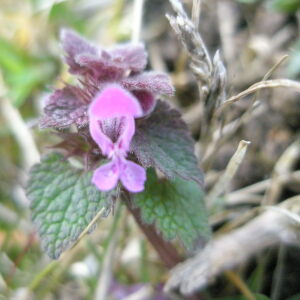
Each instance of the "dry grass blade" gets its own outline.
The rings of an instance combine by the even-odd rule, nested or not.
[[[193,0],[192,16],[192,20],[196,29],[199,27],[199,24],[201,12],[201,0]]]
[[[194,23],[190,19],[184,10],[182,4],[179,0],[169,0],[176,14],[175,16],[167,15],[170,23],[176,33],[187,51],[191,60],[191,69],[198,81],[198,85],[200,93],[200,100],[203,106],[201,119],[202,121],[202,132],[205,132],[209,128],[209,124],[212,122],[215,111],[226,98],[225,90],[226,84],[226,70],[218,52],[218,50],[213,59],[212,60],[204,42]],[[196,6],[200,6],[200,3],[194,2]]]
[[[103,300],[107,299],[108,294],[112,279],[113,273],[112,275],[112,271],[113,261],[116,253],[117,235],[115,231],[113,236],[112,236],[105,255],[100,276],[98,280],[97,287],[96,292],[95,290],[94,300]]]
[[[177,15],[176,16],[166,15],[170,23],[176,33],[180,38],[184,47],[185,47],[190,56],[192,63],[193,70],[198,79],[202,81],[204,85],[207,85],[211,80],[210,76],[212,75],[213,65],[209,54],[200,34],[197,31],[194,25],[187,15],[183,8],[182,3],[178,0],[169,0],[172,6]]]
[[[290,173],[292,169],[300,155],[300,140],[298,139],[287,148],[278,160],[275,165],[270,184],[265,194],[265,196],[262,202],[263,205],[270,205],[275,204],[278,200],[280,196],[283,189],[283,182],[279,179],[284,175],[286,175]]]
[[[289,88],[294,90],[300,93],[300,82],[295,81],[287,79],[276,79],[272,80],[267,80],[258,82],[254,84],[247,89],[237,95],[232,97],[225,101],[221,107],[221,109],[225,108],[228,105],[234,103],[238,101],[242,98],[258,91],[259,90],[267,88]]]
[[[218,197],[226,191],[226,189],[229,185],[232,179],[236,173],[245,156],[248,147],[250,143],[249,141],[241,141],[239,144],[238,148],[230,160],[228,164],[224,173],[217,182],[207,196],[208,205],[212,207],[213,207],[217,204],[219,204],[218,201]]]
[[[254,198],[254,200],[256,195],[260,193],[261,193],[267,189],[271,183],[272,179],[266,179],[264,180],[256,183],[240,189],[232,192],[226,196],[226,204],[231,205],[236,205],[244,203],[245,204],[249,198]],[[281,185],[285,184],[289,182],[293,182],[300,183],[300,170],[285,174],[287,173],[284,173],[280,174],[277,178],[280,185]],[[254,201],[254,203],[258,203],[258,201]],[[257,198],[261,200],[261,197]]]
[[[167,291],[178,288],[183,294],[187,295],[204,288],[215,279],[217,275],[238,265],[244,262],[251,256],[268,247],[281,243],[300,245],[300,241],[299,222],[295,222],[295,213],[297,221],[300,214],[300,197],[299,196],[286,200],[275,209],[266,211],[242,227],[218,238],[213,239],[203,250],[194,257],[179,265],[173,269],[171,277],[165,287]],[[289,216],[292,212],[293,217]],[[281,213],[284,209],[285,213]]]
[[[133,19],[132,28],[132,35],[131,39],[132,43],[138,43],[140,39],[140,35],[142,26],[143,12],[143,8],[144,0],[135,0],[134,3]]]

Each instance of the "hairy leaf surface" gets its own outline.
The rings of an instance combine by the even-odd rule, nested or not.
[[[201,244],[210,237],[210,231],[207,214],[205,207],[203,198],[204,194],[199,185],[192,181],[187,181],[177,177],[171,181],[164,179],[159,181],[153,169],[149,169],[147,176],[147,180],[144,192],[135,195],[134,203],[141,211],[142,218],[146,223],[151,224],[155,223],[157,230],[162,233],[163,237],[168,240],[178,237],[183,243],[187,249],[192,249]]]
[[[37,227],[42,243],[42,247],[51,258],[57,259],[63,251],[71,246],[78,238],[81,233],[88,225],[99,211],[104,207],[108,206],[107,194],[102,193],[92,185],[91,180],[92,172],[83,172],[83,170],[72,167],[68,161],[64,159],[62,155],[57,153],[51,153],[42,159],[41,163],[37,164],[32,168],[27,190],[27,194],[31,202],[32,218]]]
[[[131,149],[135,154],[140,162],[145,168],[150,167],[156,167],[168,177],[180,176],[184,179],[191,180],[203,184],[203,175],[198,166],[197,160],[194,154],[194,143],[189,133],[187,126],[181,118],[180,114],[176,109],[172,109],[166,102],[158,101],[156,108],[149,118],[140,121],[136,128],[136,132],[131,145]]]

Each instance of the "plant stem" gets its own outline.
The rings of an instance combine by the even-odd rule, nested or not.
[[[143,232],[156,251],[167,268],[170,269],[185,259],[181,256],[176,249],[171,243],[164,240],[162,236],[158,234],[154,226],[147,224],[142,220],[141,216],[140,209],[133,207],[132,200],[130,196],[127,192],[122,193],[124,196],[122,200],[124,201],[128,209]],[[197,294],[186,297],[185,299],[190,300],[204,300],[204,296],[200,294]]]
[[[226,271],[225,274],[230,281],[237,287],[246,299],[251,300],[256,300],[256,298],[249,288],[239,275],[232,271]]]
[[[178,253],[174,246],[169,242],[165,241],[157,232],[154,226],[146,224],[141,218],[140,209],[133,207],[132,202],[130,198],[130,195],[126,193],[124,200],[127,207],[142,231],[155,249],[167,268],[172,268],[181,261],[182,261],[182,257]]]

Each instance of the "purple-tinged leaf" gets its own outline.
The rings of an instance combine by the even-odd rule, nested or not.
[[[179,176],[187,180],[192,180],[202,185],[203,183],[203,172],[199,169],[197,160],[194,154],[194,142],[190,135],[187,127],[181,118],[179,113],[176,109],[172,109],[166,102],[158,101],[157,105],[153,113],[146,119],[141,120],[137,126],[135,135],[131,144],[131,149],[134,153],[143,167],[153,167],[157,168],[167,176],[171,178]]]
[[[40,128],[46,128],[53,127],[60,128],[67,127],[73,124],[75,124],[80,127],[84,126],[88,123],[87,112],[87,105],[82,98],[78,97],[75,93],[77,88],[71,86],[67,86],[64,88],[59,90],[55,90],[46,100],[44,111],[45,115],[41,118],[40,123]]]
[[[75,57],[76,62],[81,66],[81,73],[90,73],[95,80],[104,81],[111,81],[119,79],[123,76],[125,72],[123,66],[112,62],[110,57],[106,58],[88,54],[84,53],[79,55]]]
[[[132,91],[132,94],[138,99],[143,111],[143,115],[145,116],[151,113],[154,109],[156,104],[156,100],[153,94],[145,90],[134,90],[136,91]]]
[[[108,81],[121,79],[124,76],[129,74],[126,73],[134,72],[134,73],[142,71],[146,67],[147,58],[145,50],[143,44],[136,45],[124,44],[126,45],[119,46],[107,51],[102,49],[101,54],[86,53],[84,52],[76,55],[74,59],[77,64],[81,66],[81,73],[92,72],[92,75],[99,80],[103,80]]]
[[[66,53],[65,59],[67,64],[69,65],[69,69],[70,73],[74,74],[78,74],[82,72],[82,68],[75,60],[76,56],[83,53],[96,56],[98,53],[98,49],[76,33],[71,30],[67,29],[63,29],[61,32],[61,36],[60,37],[62,44],[62,46]]]
[[[113,62],[116,64],[120,64],[126,69],[131,71],[135,73],[138,72],[142,71],[146,67],[147,61],[147,56],[144,45],[142,44],[131,44],[127,43],[129,44],[123,44],[111,49],[109,52],[112,57]]]
[[[131,91],[140,90],[145,90],[152,93],[156,95],[174,95],[174,89],[170,81],[170,79],[167,75],[163,73],[153,72],[145,72],[140,74],[128,77],[121,80],[120,84],[125,88]]]

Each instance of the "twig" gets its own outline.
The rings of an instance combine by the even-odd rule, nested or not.
[[[209,242],[203,250],[194,257],[177,266],[173,269],[171,277],[164,288],[168,291],[177,288],[184,294],[190,294],[197,290],[202,289],[215,279],[216,276],[226,270],[229,270],[244,262],[251,256],[266,248],[282,243],[300,245],[300,241],[299,222],[295,222],[295,219],[281,212],[282,208],[299,217],[300,211],[300,195],[286,200],[276,207],[280,210],[268,209],[260,215],[242,227]]]
[[[275,65],[264,75],[263,80],[264,81],[270,78],[270,77],[284,62],[288,59],[289,55],[283,55]]]

